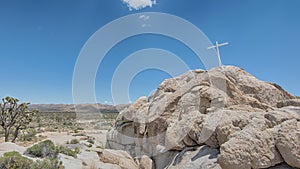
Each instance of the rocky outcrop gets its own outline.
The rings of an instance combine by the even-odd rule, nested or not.
[[[138,169],[138,167],[136,163],[135,163],[133,159],[127,152],[120,150],[112,150],[107,149],[103,150],[97,151],[99,157],[101,162],[102,162],[115,165],[116,166],[118,166],[123,169]]]
[[[278,165],[285,162],[292,167],[299,167],[299,138],[300,130],[298,122],[300,118],[300,108],[288,101],[296,98],[275,84],[260,81],[242,69],[231,66],[225,66],[206,71],[198,70],[189,72],[181,76],[165,80],[149,98],[142,97],[119,114],[113,129],[107,133],[107,148],[126,150],[131,156],[139,158],[146,155],[152,158],[156,168],[188,168],[192,166],[202,166],[199,168],[221,168],[225,169],[240,168],[266,168]],[[209,147],[208,153],[201,152],[201,146]],[[197,160],[191,161],[197,153],[201,153]],[[219,155],[212,157],[208,154],[215,152]],[[293,131],[286,135],[286,131]]]
[[[283,100],[277,103],[277,107],[279,108],[283,107],[292,106],[300,107],[300,99],[299,98],[297,99],[293,99]]]

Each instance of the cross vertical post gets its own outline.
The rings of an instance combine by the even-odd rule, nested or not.
[[[216,44],[217,45],[213,46],[207,48],[210,49],[216,48],[218,59],[218,65],[219,67],[222,66],[221,60],[219,47],[224,46],[230,44],[227,42],[219,44],[217,40],[216,42]]]

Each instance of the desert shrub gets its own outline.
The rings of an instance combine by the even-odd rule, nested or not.
[[[80,133],[76,134],[71,135],[77,137],[80,136],[85,136],[87,135],[83,133]]]
[[[27,129],[26,131],[22,131],[24,132],[20,135],[19,140],[24,141],[36,141],[37,139],[36,135],[37,133],[35,129]]]
[[[32,169],[64,169],[64,166],[63,166],[61,161],[59,161],[56,159],[45,159],[43,160],[39,160],[35,162],[32,166]]]
[[[66,126],[72,126],[74,124],[71,122],[65,121],[67,122],[63,122],[63,125]]]
[[[77,130],[84,130],[84,128],[82,127],[77,127]]]
[[[70,144],[78,144],[79,142],[79,140],[77,139],[72,139],[70,142]]]
[[[78,130],[77,129],[73,129],[74,134],[75,133],[78,133]]]
[[[16,151],[11,151],[13,152],[8,152],[4,153],[4,155],[2,156],[7,157],[21,157],[21,154],[20,153]]]
[[[8,152],[4,154],[4,156],[0,158],[0,168],[3,169],[62,169],[64,168],[62,164],[56,159],[50,159],[38,160],[35,162],[28,158],[24,157],[20,154],[18,152],[12,151],[13,152]]]
[[[62,146],[57,146],[57,148],[56,148],[58,153],[61,153],[66,155],[71,156],[75,158],[77,158],[77,154],[79,153],[78,150],[74,149],[76,150],[73,150],[69,148]]]
[[[94,144],[94,140],[90,139],[88,139],[87,142],[91,144]]]
[[[94,145],[90,144],[85,144],[85,147],[86,145],[89,149],[90,148]]]
[[[44,141],[34,145],[26,150],[24,154],[32,157],[45,158],[56,158],[58,154],[56,150],[56,148],[53,142],[49,140],[46,140]]]
[[[12,151],[14,152],[8,152],[3,155],[4,156],[0,158],[0,168],[3,169],[31,169],[31,166],[33,161],[25,157],[22,157],[18,152]]]
[[[78,154],[80,153],[80,150],[77,146],[74,151]]]
[[[80,153],[80,150],[75,148],[75,150],[62,146],[55,146],[53,142],[49,140],[45,140],[47,141],[44,141],[34,145],[26,150],[24,154],[31,157],[46,158],[50,158],[51,160],[56,159],[56,158],[59,152],[60,153],[77,158],[77,154]]]
[[[192,77],[187,77],[186,81],[187,83],[191,81],[192,79]]]

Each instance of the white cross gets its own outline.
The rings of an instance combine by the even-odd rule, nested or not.
[[[211,49],[216,48],[218,57],[218,65],[221,66],[222,65],[220,55],[219,47],[224,46],[230,44],[227,42],[219,44],[218,41],[217,41],[215,46],[208,47],[208,49]]]

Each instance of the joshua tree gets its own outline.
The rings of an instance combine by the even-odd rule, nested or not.
[[[4,131],[5,142],[8,142],[9,140],[10,135],[12,134],[12,142],[15,142],[16,138],[18,137],[19,131],[24,129],[28,127],[29,123],[33,120],[33,118],[37,111],[31,111],[27,110],[30,103],[24,103],[18,104],[19,100],[15,98],[11,97],[7,97],[2,99],[2,103],[0,103],[0,122],[2,127]]]

